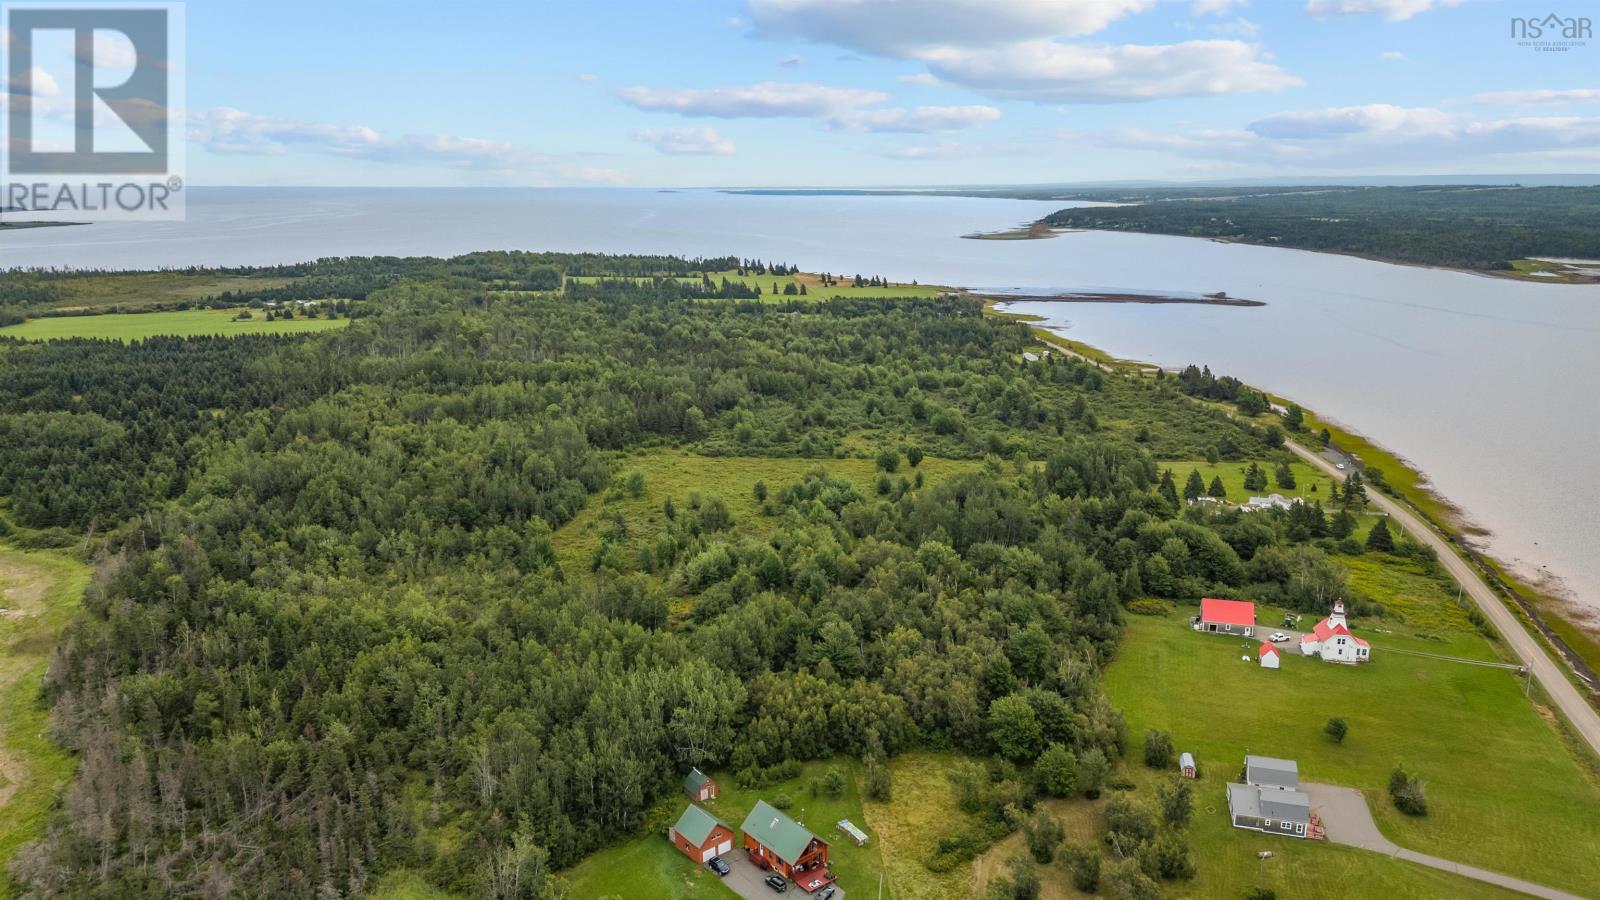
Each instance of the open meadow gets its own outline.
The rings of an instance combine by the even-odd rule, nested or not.
[[[161,336],[185,337],[207,335],[230,336],[246,334],[291,334],[313,332],[345,327],[351,320],[305,317],[266,319],[264,311],[255,310],[249,319],[237,319],[239,309],[196,309],[164,312],[41,317],[0,329],[0,336],[38,341],[77,338],[96,338],[128,342]]]

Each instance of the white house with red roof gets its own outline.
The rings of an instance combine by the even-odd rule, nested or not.
[[[1346,619],[1344,602],[1340,600],[1335,602],[1329,616],[1316,624],[1313,630],[1303,635],[1300,642],[1301,653],[1306,656],[1317,656],[1326,661],[1354,664],[1370,661],[1370,645],[1350,632]]]
[[[1201,600],[1201,614],[1190,619],[1193,629],[1201,632],[1253,636],[1256,622],[1253,602],[1208,598]]]
[[[1258,649],[1258,662],[1261,667],[1267,669],[1279,669],[1281,664],[1280,653],[1277,647],[1270,643],[1262,643]]]

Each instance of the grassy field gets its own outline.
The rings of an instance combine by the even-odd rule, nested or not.
[[[1296,461],[1290,464],[1296,484],[1295,488],[1285,488],[1278,484],[1274,475],[1276,464],[1262,461],[1257,463],[1268,475],[1268,487],[1258,491],[1249,491],[1244,488],[1245,473],[1250,463],[1226,461],[1213,465],[1203,460],[1193,461],[1162,461],[1157,464],[1161,469],[1170,469],[1181,494],[1190,472],[1198,471],[1208,488],[1213,478],[1220,477],[1227,492],[1226,501],[1242,503],[1254,495],[1259,496],[1275,493],[1288,497],[1303,497],[1308,501],[1321,500],[1326,508],[1331,492],[1332,479],[1316,470],[1308,464]]]
[[[855,298],[934,297],[948,290],[939,286],[892,283],[887,286],[873,286],[855,287],[850,284],[850,275],[835,275],[841,284],[830,286],[824,285],[819,275],[814,273],[801,273],[794,275],[741,275],[736,271],[708,273],[714,282],[720,283],[724,277],[731,282],[759,286],[764,300],[779,300],[827,299],[837,297]],[[788,284],[804,285],[807,291],[805,296],[782,294]],[[595,276],[569,276],[569,281],[594,282],[602,279]],[[699,276],[676,276],[678,281],[699,282]],[[866,277],[872,277],[872,273],[861,273]]]
[[[806,764],[797,779],[754,790],[740,789],[726,772],[713,773],[721,786],[721,797],[702,805],[738,832],[745,816],[759,798],[770,801],[785,794],[793,801],[787,813],[808,827],[830,845],[830,868],[841,887],[865,897],[869,887],[874,891],[884,867],[879,840],[871,840],[861,848],[837,832],[833,824],[844,817],[874,833],[863,811],[860,794],[861,770],[856,760],[838,759]],[[600,851],[564,874],[575,898],[621,898],[644,897],[683,900],[691,898],[734,896],[713,873],[687,859],[666,840],[665,830],[688,803],[686,798],[676,792],[651,812],[646,833],[620,845]],[[809,784],[835,765],[846,774],[847,789],[839,799],[811,795]]]
[[[259,333],[302,333],[345,327],[350,319],[304,318],[266,320],[264,312],[257,310],[250,320],[236,320],[237,311],[229,309],[206,309],[164,312],[108,314],[35,318],[18,325],[0,328],[0,335],[38,341],[71,338],[102,338],[128,342],[157,336],[232,335]]]
[[[40,680],[59,635],[76,610],[89,578],[85,566],[59,552],[22,551],[0,546],[0,605],[7,609],[0,617],[0,728],[0,897],[10,898],[15,893],[4,875],[5,866],[20,845],[37,837],[58,794],[75,769],[72,757],[46,737],[47,712],[39,703]]]
[[[1106,676],[1107,691],[1126,714],[1136,760],[1144,732],[1152,727],[1172,731],[1177,748],[1194,752],[1206,774],[1201,801],[1225,810],[1222,784],[1234,775],[1246,751],[1298,759],[1303,779],[1353,786],[1365,791],[1383,832],[1400,845],[1580,893],[1600,882],[1600,788],[1571,756],[1553,727],[1524,696],[1520,679],[1504,670],[1384,652],[1389,648],[1471,658],[1492,658],[1491,646],[1474,634],[1454,629],[1431,641],[1397,633],[1366,632],[1373,644],[1373,662],[1355,669],[1287,655],[1279,672],[1241,662],[1241,641],[1191,633],[1181,614],[1163,618],[1131,617],[1125,641]],[[1248,836],[1227,827],[1224,814],[1206,813],[1197,829],[1219,828],[1215,852],[1229,861],[1202,867],[1203,877],[1253,865],[1249,855],[1264,841],[1276,851],[1296,842]],[[1431,811],[1425,819],[1408,818],[1391,807],[1385,788],[1388,772],[1401,763],[1424,780]],[[1337,847],[1285,847],[1275,862],[1286,884],[1300,884]],[[1334,745],[1320,731],[1329,716],[1345,717],[1351,730],[1344,744]]]
[[[587,571],[601,543],[601,533],[614,513],[622,515],[628,524],[631,542],[644,542],[665,527],[664,501],[669,497],[681,507],[693,491],[708,499],[714,496],[724,500],[733,520],[732,537],[761,536],[769,530],[774,521],[763,516],[753,493],[756,482],[764,481],[774,499],[784,486],[799,481],[808,471],[820,467],[832,475],[850,480],[863,495],[872,496],[877,475],[875,460],[700,456],[676,450],[660,450],[616,459],[614,485],[620,485],[632,472],[644,476],[645,488],[641,496],[629,496],[618,486],[591,498],[587,506],[553,535],[557,557],[568,577]],[[979,462],[928,457],[914,470],[902,462],[896,476],[911,478],[919,468],[929,485],[956,473],[977,469]]]
[[[227,291],[239,292],[283,287],[297,279],[288,277],[230,275],[211,273],[148,272],[93,275],[57,280],[63,296],[53,307],[59,309],[133,308],[150,305],[197,301],[217,296]]]

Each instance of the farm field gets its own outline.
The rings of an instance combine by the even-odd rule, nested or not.
[[[350,319],[302,318],[266,320],[264,312],[257,310],[250,320],[236,320],[237,309],[202,309],[165,312],[108,314],[35,318],[18,325],[0,328],[0,336],[38,341],[75,338],[99,338],[127,342],[160,336],[177,336],[305,333],[345,327]]]
[[[45,735],[48,714],[39,704],[40,680],[60,633],[73,616],[88,581],[88,569],[62,552],[26,551],[0,546],[0,635],[0,897],[14,896],[4,868],[20,845],[40,835],[45,818],[75,767],[73,758]]]
[[[735,848],[741,846],[740,825],[757,800],[787,796],[792,802],[786,812],[829,843],[830,868],[845,891],[871,897],[884,866],[879,840],[873,839],[860,848],[835,829],[835,822],[846,817],[858,825],[869,821],[863,811],[860,792],[861,768],[858,760],[838,759],[804,764],[799,777],[755,790],[738,787],[729,772],[712,772],[721,787],[720,797],[701,805],[736,830]],[[597,852],[564,874],[575,898],[671,898],[732,897],[734,893],[722,885],[718,877],[679,852],[666,840],[665,831],[690,801],[680,792],[674,792],[649,812],[644,833],[620,845]],[[846,789],[839,799],[811,793],[810,783],[823,777],[830,767],[837,767],[845,774]],[[870,836],[874,831],[870,824],[865,827]]]
[[[1356,669],[1285,654],[1281,671],[1263,670],[1239,657],[1253,653],[1254,642],[1197,634],[1186,628],[1186,611],[1167,617],[1130,617],[1126,637],[1106,675],[1107,692],[1127,716],[1131,759],[1139,759],[1143,733],[1152,728],[1171,731],[1178,749],[1195,752],[1204,773],[1199,805],[1226,809],[1222,784],[1236,772],[1246,752],[1298,759],[1302,779],[1352,786],[1364,790],[1382,831],[1399,845],[1581,893],[1600,881],[1600,858],[1591,851],[1600,841],[1600,788],[1571,755],[1549,722],[1522,695],[1522,681],[1506,670],[1383,652],[1388,648],[1492,660],[1491,646],[1474,633],[1450,630],[1433,641],[1396,633],[1366,632],[1373,644],[1374,662]],[[1229,828],[1222,813],[1198,816],[1197,829],[1219,828],[1213,852],[1198,854],[1202,880],[1252,868],[1250,857],[1263,839]],[[1388,774],[1398,764],[1421,776],[1427,790],[1429,816],[1405,817],[1393,808],[1385,790]],[[1342,848],[1295,846],[1280,855],[1281,885],[1305,884],[1321,858]],[[1343,744],[1333,744],[1320,730],[1330,716],[1345,717],[1351,730]]]
[[[39,304],[38,308],[72,309],[127,308],[197,301],[215,297],[225,292],[253,291],[283,287],[298,280],[294,277],[233,275],[211,272],[137,272],[88,275],[46,281],[59,290],[59,298],[53,302]]]

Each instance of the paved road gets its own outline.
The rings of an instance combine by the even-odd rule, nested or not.
[[[1300,788],[1310,796],[1312,809],[1320,815],[1328,841],[1384,854],[1547,900],[1581,900],[1577,896],[1513,877],[1401,848],[1383,836],[1374,821],[1364,795],[1354,788],[1303,782]]]
[[[1566,677],[1562,664],[1552,659],[1472,567],[1457,555],[1451,546],[1406,507],[1372,488],[1368,493],[1371,502],[1416,539],[1434,549],[1440,562],[1455,580],[1463,586],[1518,658],[1528,664],[1534,676],[1577,733],[1600,755],[1600,716]],[[1343,473],[1321,456],[1292,441],[1285,445],[1308,462],[1336,477],[1343,477]]]

